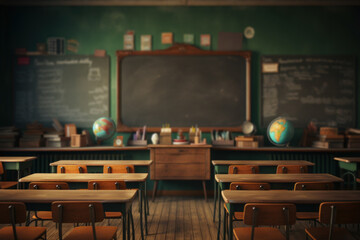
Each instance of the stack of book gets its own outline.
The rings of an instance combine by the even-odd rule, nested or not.
[[[235,138],[236,144],[237,147],[242,148],[255,148],[263,146],[264,140],[264,136],[262,135],[254,135],[252,136],[238,136]]]
[[[19,134],[16,128],[12,126],[8,127],[0,127],[0,147],[2,148],[15,147],[17,144],[18,136]]]
[[[360,148],[360,135],[346,135],[346,147],[349,148]]]
[[[55,130],[53,131],[51,131],[44,134],[43,136],[45,140],[45,146],[48,147],[69,147],[70,145],[70,137],[65,137],[64,135],[64,131],[61,131],[59,132]]]
[[[44,145],[44,141],[43,136],[44,132],[43,125],[36,122],[35,123],[27,124],[27,129],[23,132],[23,136],[20,139],[19,143],[19,147],[29,148],[34,147],[41,147]]]
[[[360,129],[350,128],[346,130],[346,147],[349,148],[360,148]]]
[[[313,141],[313,147],[322,148],[344,148],[344,135],[337,134],[333,134],[331,135],[319,135],[317,141]]]

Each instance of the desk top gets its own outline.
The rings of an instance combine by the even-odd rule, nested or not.
[[[268,166],[288,165],[299,165],[314,166],[315,164],[311,162],[303,160],[213,160],[212,163],[214,166],[221,165],[249,165]]]
[[[19,179],[19,182],[25,182],[48,181],[53,181],[76,182],[87,182],[93,180],[115,180],[129,182],[145,182],[149,174],[145,173],[110,173],[112,174],[94,173],[69,174],[47,173],[35,173]]]
[[[33,160],[37,158],[38,157],[32,156],[26,156],[22,157],[0,157],[0,162],[24,162]]]
[[[335,160],[348,163],[360,163],[360,157],[340,157],[342,158],[338,157],[335,157],[334,160]]]
[[[34,202],[39,203],[49,203],[55,201],[97,201],[105,203],[113,203],[128,202],[133,200],[136,196],[137,190],[23,190],[25,189],[18,190],[14,190],[0,190],[0,201],[16,201],[28,203]]]
[[[268,190],[264,191],[244,190],[225,190],[221,192],[225,203],[234,203],[238,204],[255,203],[278,202],[283,202],[299,204],[315,204],[321,203],[327,201],[360,201],[360,191],[348,190],[331,190],[315,191],[311,190],[307,191],[284,191]]]
[[[51,165],[49,166],[68,165],[79,165],[94,166],[113,165],[125,165],[144,166],[149,166],[151,165],[153,161],[151,160],[60,160],[49,164]]]
[[[341,178],[334,176],[330,174],[306,173],[300,174],[216,174],[215,177],[216,181],[219,182],[226,183],[243,181],[244,182],[258,182],[279,183],[284,183],[307,182],[311,181],[322,182],[341,182],[345,181]]]

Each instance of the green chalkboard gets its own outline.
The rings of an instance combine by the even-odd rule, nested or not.
[[[14,90],[15,94],[14,107],[15,111],[14,124],[19,127],[23,127],[28,123],[37,121],[45,125],[51,125],[53,118],[57,118],[61,123],[73,123],[82,128],[91,127],[93,122],[100,117],[109,116],[109,70],[110,62],[109,57],[99,57],[83,55],[70,55],[68,56],[20,56],[16,57],[14,69]]]
[[[250,52],[232,51],[208,51],[200,50],[189,45],[180,44],[167,50],[159,50],[151,52],[138,51],[138,52],[118,51],[118,99],[118,131],[132,131],[140,126],[147,125],[149,130],[157,131],[165,122],[176,128],[189,127],[197,124],[202,130],[219,129],[240,130],[243,122],[249,118],[249,82]]]
[[[262,56],[262,93],[261,97],[262,101],[262,123],[265,127],[275,118],[279,116],[285,116],[293,122],[296,127],[305,127],[311,120],[321,126],[355,127],[356,123],[356,72],[355,57],[351,56],[310,56],[312,55],[292,56],[277,55],[275,56]]]

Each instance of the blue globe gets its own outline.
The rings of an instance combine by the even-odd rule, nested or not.
[[[294,128],[292,123],[284,117],[279,117],[273,120],[272,120],[267,129],[268,140],[269,139],[271,143],[277,146],[288,146],[294,134]]]
[[[101,140],[102,141],[107,139],[111,137],[115,133],[116,127],[115,123],[112,119],[105,117],[101,117],[94,122],[93,127],[93,132],[97,140]]]

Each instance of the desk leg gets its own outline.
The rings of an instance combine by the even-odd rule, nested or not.
[[[221,195],[220,197],[221,191],[221,185],[222,184],[218,183],[218,227],[217,240],[221,239],[220,238],[220,234],[221,222]]]
[[[20,171],[18,168],[17,173],[17,181],[18,181],[17,185],[17,189],[21,188],[20,187],[19,184],[20,186],[19,180],[21,177]]]
[[[146,204],[146,208],[147,212],[146,210],[147,215],[149,215],[149,201],[147,195],[147,185],[145,181],[145,194]],[[148,166],[148,175],[150,173],[150,169]],[[148,177],[149,179],[149,176]]]
[[[141,201],[140,206],[140,224],[141,234],[141,238],[142,240],[144,239],[143,224],[143,216],[142,201],[143,197],[142,194],[142,190],[141,188],[143,187],[141,187],[139,192]]]
[[[233,238],[233,221],[234,209],[233,204],[228,204],[229,208],[228,225],[228,236],[229,240],[232,240]]]
[[[206,184],[205,180],[202,180],[202,182],[204,194],[205,201],[207,201],[207,197]]]
[[[158,180],[154,180],[154,184],[153,191],[152,201],[154,202],[155,198],[158,185]]]
[[[215,179],[216,170],[215,169],[215,165],[214,168],[214,175],[213,173],[214,179],[214,203],[213,218],[213,222],[215,222],[216,209],[217,195],[217,183]]]
[[[125,207],[125,210],[122,215],[122,219],[123,231],[123,240],[126,240],[126,236],[127,228],[126,229],[127,223],[126,225],[127,221],[127,211]]]
[[[149,234],[148,233],[147,222],[147,214],[146,197],[146,182],[145,180],[141,187],[142,195],[142,203],[144,207],[143,206],[144,210],[143,208],[143,213],[145,220],[145,235]]]

